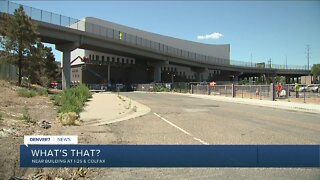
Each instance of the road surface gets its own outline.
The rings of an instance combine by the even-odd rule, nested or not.
[[[319,115],[315,114],[276,109],[263,107],[222,102],[176,95],[148,93],[123,93],[121,94],[148,106],[151,108],[151,112],[144,116],[130,120],[108,125],[113,133],[118,137],[118,143],[127,144],[320,144],[320,130]],[[165,179],[320,179],[320,169],[309,169],[297,168],[296,169],[284,168],[194,168],[185,169],[179,168],[157,169],[134,168],[128,169],[114,169],[112,168],[96,175],[96,179],[102,178],[139,179],[152,179],[156,178]]]

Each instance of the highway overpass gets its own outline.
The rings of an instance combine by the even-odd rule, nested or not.
[[[37,22],[39,34],[42,42],[50,43],[56,45],[56,49],[63,53],[63,87],[70,87],[70,70],[71,52],[77,48],[114,54],[132,57],[141,61],[145,61],[154,66],[154,79],[158,79],[161,72],[161,66],[169,64],[191,67],[197,74],[204,73],[210,69],[218,69],[226,72],[223,76],[252,76],[264,74],[271,76],[282,75],[290,77],[298,77],[304,75],[310,74],[310,70],[308,70],[304,67],[282,66],[270,64],[258,67],[256,63],[234,63],[228,59],[201,54],[198,52],[185,51],[182,47],[174,47],[147,39],[143,37],[134,36],[118,30],[79,20],[30,7],[24,6],[25,11],[33,20]],[[19,4],[1,0],[0,4],[1,20],[3,20],[4,13],[13,14],[14,10],[19,7]],[[92,30],[83,29],[83,26],[87,27],[91,26]],[[146,42],[145,44],[139,43],[140,40]],[[135,37],[135,41],[131,40]],[[119,35],[123,36],[120,39]],[[126,38],[131,36],[131,38]]]

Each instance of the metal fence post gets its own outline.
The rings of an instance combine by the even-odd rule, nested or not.
[[[244,90],[243,86],[241,86],[242,88],[242,99],[243,97],[243,88]]]
[[[232,97],[235,98],[236,96],[236,92],[235,85],[236,84],[232,83]]]
[[[274,101],[275,101],[275,94],[276,96],[275,91],[275,87],[273,83],[271,83],[270,86],[271,96],[271,100]]]
[[[306,87],[305,85],[304,92],[304,103],[306,103]]]
[[[259,92],[260,100],[262,100],[262,88],[260,84],[259,88]]]
[[[227,98],[227,85],[225,85],[225,95]]]
[[[289,85],[287,83],[286,88],[286,97],[288,100],[289,102],[289,95],[290,93],[289,89]]]

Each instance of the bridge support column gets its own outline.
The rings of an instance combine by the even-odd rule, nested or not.
[[[108,64],[108,75],[107,79],[108,81],[108,85],[110,82],[110,61]]]
[[[73,42],[75,43],[70,43],[58,45],[56,45],[56,49],[60,51],[62,51],[63,55],[62,64],[63,67],[62,72],[62,89],[65,89],[70,88],[71,76],[71,66],[70,62],[71,56],[71,51],[72,51],[78,47],[80,43],[78,42]]]
[[[160,84],[161,80],[161,66],[155,66],[154,69],[154,80],[155,82],[159,82]]]
[[[63,57],[62,62],[63,66],[62,73],[62,89],[65,89],[70,88],[71,74],[71,67],[70,63],[71,53],[70,51],[65,51],[67,52],[63,52]]]
[[[162,79],[161,78],[161,67],[163,67],[169,64],[169,62],[167,61],[163,61],[165,62],[154,62],[150,63],[151,67],[152,65],[154,69],[154,76],[153,80],[158,83],[161,83]]]

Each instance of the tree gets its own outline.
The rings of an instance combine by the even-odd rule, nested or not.
[[[55,58],[51,48],[49,47],[45,47],[42,43],[38,42],[36,46],[31,48],[30,54],[26,62],[25,66],[24,73],[28,75],[31,81],[31,83],[34,83],[39,84],[43,86],[47,86],[49,85],[51,81],[53,81],[57,78],[58,70],[58,66],[55,62]]]
[[[320,75],[320,64],[313,64],[312,69],[311,67],[311,72],[313,75],[315,82],[316,80],[320,81],[319,77]]]
[[[26,15],[22,6],[16,9],[13,16],[9,15],[5,15],[5,19],[0,29],[1,37],[0,42],[3,49],[7,55],[8,55],[16,61],[18,61],[19,75],[18,73],[19,79],[19,85],[21,85],[23,62],[29,55],[30,57],[31,50],[34,46],[39,40],[37,36],[37,31],[36,33],[37,28],[36,23],[32,22],[31,18]]]

